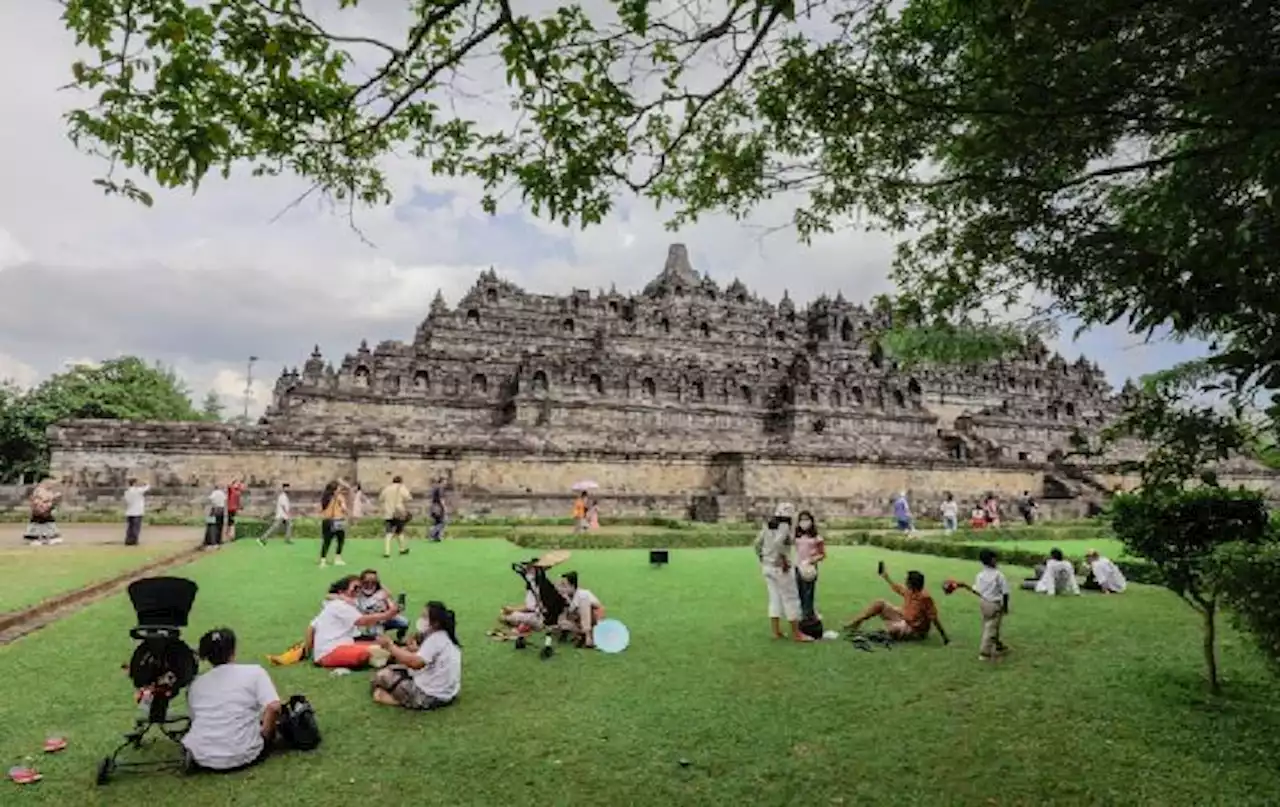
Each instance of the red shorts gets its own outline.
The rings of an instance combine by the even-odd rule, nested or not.
[[[324,656],[316,661],[317,666],[328,668],[349,668],[353,669],[366,666],[369,660],[370,652],[374,645],[367,643],[351,643],[336,646]]]

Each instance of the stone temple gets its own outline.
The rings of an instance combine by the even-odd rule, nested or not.
[[[334,364],[317,347],[299,368],[286,369],[276,382],[273,402],[257,425],[69,421],[51,429],[54,475],[66,485],[70,507],[116,502],[127,476],[148,479],[162,505],[179,511],[197,507],[212,486],[241,474],[255,491],[287,481],[304,501],[332,478],[346,477],[374,490],[399,473],[412,488],[445,476],[460,509],[471,513],[564,515],[572,484],[586,478],[598,482],[604,514],[650,513],[711,519],[755,516],[785,498],[826,517],[883,512],[894,491],[907,490],[922,509],[950,490],[964,503],[990,492],[1011,497],[1027,490],[1052,508],[1079,513],[1123,480],[1063,459],[1073,430],[1094,431],[1114,415],[1118,402],[1095,363],[1068,362],[1039,345],[1012,359],[972,368],[899,369],[876,339],[890,323],[884,314],[826,295],[800,308],[786,295],[775,304],[761,299],[736,280],[724,288],[692,269],[684,245],[673,245],[662,270],[637,294],[576,290],[565,296],[532,295],[488,270],[454,308],[438,294],[412,340],[363,344]],[[255,498],[264,509],[271,498],[264,490]]]

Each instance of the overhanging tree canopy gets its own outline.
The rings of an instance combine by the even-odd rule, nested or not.
[[[1277,275],[1268,264],[1278,245],[1275,200],[1280,168],[1280,9],[1262,0],[1228,3],[1217,0],[833,0],[800,5],[791,0],[731,0],[707,7],[624,0],[560,4],[535,13],[505,0],[422,0],[398,6],[402,19],[390,36],[373,36],[357,16],[386,6],[372,2],[304,3],[297,0],[65,0],[65,23],[97,56],[74,66],[74,85],[98,92],[98,103],[70,115],[72,138],[135,173],[101,180],[104,187],[150,202],[138,174],[164,187],[197,186],[211,170],[300,174],[319,191],[355,204],[389,200],[384,158],[395,152],[429,160],[433,172],[481,179],[492,211],[505,188],[516,187],[534,211],[572,224],[598,222],[622,191],[667,205],[675,226],[712,210],[744,215],[769,196],[796,193],[795,226],[804,237],[845,224],[860,213],[877,225],[920,235],[902,247],[896,267],[919,324],[944,337],[979,305],[1038,294],[1048,315],[1071,314],[1087,325],[1126,319],[1140,333],[1164,324],[1177,335],[1214,340],[1222,367],[1238,380],[1280,389]],[[489,95],[509,102],[514,114],[502,122],[456,110],[458,77],[497,62],[506,81]]]

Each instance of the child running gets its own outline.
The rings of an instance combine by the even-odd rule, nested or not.
[[[979,660],[992,662],[1007,650],[999,637],[1003,617],[1009,613],[1010,586],[1006,578],[997,566],[998,554],[992,549],[983,549],[978,556],[983,566],[972,586],[961,582],[956,582],[956,587],[970,591],[980,598],[980,606],[982,618],[982,629]]]

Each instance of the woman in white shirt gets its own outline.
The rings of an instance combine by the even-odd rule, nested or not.
[[[1086,559],[1092,574],[1092,583],[1104,593],[1122,593],[1127,586],[1127,582],[1123,574],[1115,563],[1091,549],[1086,554]]]
[[[188,690],[187,699],[191,724],[182,741],[186,754],[187,770],[235,771],[257,764],[269,754],[276,739],[276,729],[282,706],[271,678],[261,666],[236,663],[236,636],[229,628],[219,628],[202,635],[198,645],[198,655],[212,665],[212,669],[194,679]]]
[[[378,650],[371,642],[357,642],[361,628],[379,625],[395,616],[398,610],[394,603],[388,603],[388,610],[364,614],[357,605],[360,577],[347,576],[334,583],[320,613],[309,625],[304,644],[315,664],[322,667],[358,669],[370,664]]]
[[[1042,574],[1036,583],[1034,589],[1037,593],[1052,595],[1080,595],[1080,590],[1073,566],[1065,560],[1062,551],[1054,547],[1050,554],[1050,558],[1046,563]]]
[[[456,635],[456,617],[440,600],[427,603],[424,634],[420,646],[404,648],[397,646],[386,634],[379,636],[378,645],[390,653],[393,663],[374,674],[373,699],[379,704],[403,707],[407,709],[428,711],[445,707],[455,702],[461,688],[462,654]]]

